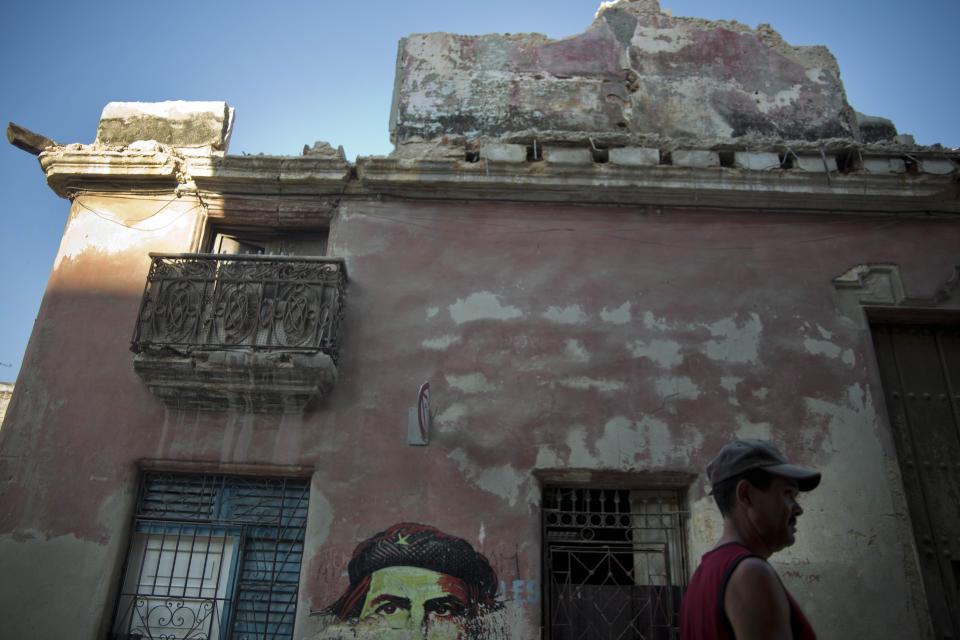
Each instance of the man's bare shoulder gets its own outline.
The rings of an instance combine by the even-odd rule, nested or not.
[[[741,561],[731,574],[727,587],[724,600],[725,610],[738,640],[750,640],[756,638],[775,639],[791,637],[789,607],[785,592],[775,571],[763,558],[751,557]]]

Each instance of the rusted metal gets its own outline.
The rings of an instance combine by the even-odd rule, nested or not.
[[[160,349],[185,350],[214,350],[240,348],[255,350],[279,350],[309,353],[322,352],[337,360],[347,271],[343,259],[247,255],[185,254],[151,254],[152,261],[131,347],[135,353]]]

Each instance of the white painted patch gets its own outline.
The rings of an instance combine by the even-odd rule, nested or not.
[[[735,394],[737,386],[742,382],[742,378],[734,376],[725,376],[721,378],[720,384],[723,389],[727,390],[729,394],[728,401],[732,406],[740,406],[739,401]]]
[[[596,441],[597,454],[594,459],[594,465],[602,467],[633,468],[638,457],[644,458],[644,465],[656,468],[666,467],[679,460],[688,460],[693,451],[702,445],[702,434],[696,432],[689,440],[682,442],[678,441],[675,433],[666,422],[650,416],[644,416],[641,420],[634,422],[623,416],[616,416],[605,423],[603,435]]]
[[[762,93],[758,98],[757,103],[757,108],[764,113],[768,113],[778,108],[786,107],[796,102],[800,99],[800,93],[802,88],[802,84],[796,84],[788,89],[782,90],[771,96]]]
[[[856,362],[856,355],[852,349],[845,349],[841,358],[844,363],[850,367],[855,366]]]
[[[720,386],[732,394],[736,391],[736,387],[741,383],[743,379],[739,377],[733,376],[723,376],[720,380]]]
[[[463,418],[469,414],[467,408],[464,404],[458,403],[453,403],[444,409],[444,411],[437,416],[436,419],[437,424],[443,426],[451,426],[457,423]]]
[[[461,391],[467,394],[474,394],[495,391],[497,386],[489,382],[484,374],[478,372],[464,375],[456,375],[450,374],[444,375],[448,385]]]
[[[570,325],[577,324],[584,324],[588,319],[587,315],[579,305],[572,305],[565,307],[550,306],[542,315],[543,318],[551,322]]]
[[[459,448],[450,452],[448,457],[455,462],[468,481],[487,492],[505,499],[512,507],[516,502],[521,486],[527,477],[508,464],[489,468],[482,468],[468,458],[466,452]]]
[[[692,43],[688,30],[677,28],[656,27],[641,25],[637,25],[634,34],[631,39],[631,45],[642,51],[650,53],[659,53],[663,52],[670,53],[677,52]]]
[[[195,216],[189,215],[181,205],[168,207],[148,218],[134,223],[122,221],[109,211],[97,209],[97,215],[86,209],[80,209],[69,222],[64,232],[54,266],[54,270],[58,269],[64,259],[73,259],[87,252],[95,252],[109,255],[113,255],[140,248],[154,237],[165,235],[187,237],[191,235]],[[163,205],[163,200],[158,200],[157,209]]]
[[[823,79],[823,70],[819,68],[813,68],[806,71],[806,76],[813,82],[820,84],[826,84],[826,80]]]
[[[756,439],[771,440],[771,425],[766,422],[759,422],[755,423],[750,421],[742,415],[738,415],[736,419],[737,423],[736,437],[739,439]]]
[[[818,324],[817,325],[817,329],[823,339],[830,340],[834,334],[830,331]]]
[[[460,341],[460,336],[449,334],[430,339],[422,341],[421,346],[427,349],[441,351],[445,350],[453,344]]]
[[[537,455],[534,467],[538,469],[548,469],[557,468],[563,466],[560,456],[551,448],[547,445],[540,445],[538,448]]]
[[[580,390],[597,390],[603,392],[611,392],[623,390],[625,386],[623,382],[615,380],[594,379],[582,376],[577,377],[570,377],[562,379],[557,383],[568,388]]]
[[[700,395],[700,389],[691,378],[684,376],[678,376],[674,377],[663,377],[655,380],[655,390],[660,397],[665,399],[670,398],[697,399]]]
[[[590,354],[579,340],[573,339],[569,339],[565,341],[565,354],[570,359],[577,362],[588,362],[590,359]]]
[[[453,304],[448,307],[449,313],[456,324],[462,324],[468,322],[487,319],[498,320],[506,320],[523,317],[521,310],[516,307],[502,304],[498,296],[488,291],[470,294],[466,299],[459,299]]]
[[[722,534],[723,528],[723,520],[716,506],[712,496],[707,495],[690,504],[690,556],[691,566],[698,566],[701,556],[713,548]]]
[[[678,342],[667,340],[654,340],[647,343],[640,341],[636,341],[627,345],[628,349],[634,357],[640,358],[641,357],[647,358],[657,363],[662,367],[671,368],[683,363],[683,357],[681,353],[681,346]]]
[[[632,321],[631,304],[628,300],[618,307],[612,310],[605,308],[601,309],[600,316],[602,321],[616,325],[622,325]]]
[[[761,387],[751,392],[753,396],[760,400],[764,400],[768,397],[769,389],[765,387]]]
[[[842,348],[831,342],[824,340],[819,340],[808,338],[804,340],[804,347],[807,352],[813,355],[822,355],[834,359],[840,357],[842,353]]]
[[[741,325],[737,323],[735,315],[705,326],[715,338],[706,343],[705,354],[709,359],[733,363],[757,363],[759,344],[762,331],[762,324],[759,317],[756,313],[751,313],[749,319]]]
[[[570,452],[566,466],[577,468],[589,468],[595,465],[595,458],[589,451],[586,445],[586,437],[585,430],[581,427],[570,428],[566,442]]]
[[[426,313],[426,318],[431,319],[435,317],[439,312],[441,308],[434,306],[427,308]],[[338,253],[334,255],[339,255]]]
[[[663,331],[669,329],[669,327],[665,319],[659,319],[650,311],[644,312],[643,321],[645,328]]]
[[[842,451],[861,451],[861,444],[856,440],[868,441],[874,445],[878,444],[876,438],[863,438],[866,428],[872,429],[875,423],[876,416],[869,390],[857,383],[847,388],[845,403],[833,403],[817,398],[804,398],[806,408],[809,413],[828,417],[832,423],[828,441],[823,443],[822,448],[827,452]],[[842,442],[841,437],[849,440],[845,446]],[[813,443],[804,443],[812,449]],[[864,462],[873,460],[873,458],[865,458]]]
[[[605,423],[603,435],[596,442],[597,459],[595,462],[602,466],[613,466],[619,468],[629,467],[642,446],[636,423],[624,416],[615,416]]]

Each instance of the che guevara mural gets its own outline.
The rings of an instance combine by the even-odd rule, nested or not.
[[[347,567],[349,583],[342,595],[321,612],[326,626],[317,639],[327,640],[357,638],[456,640],[507,639],[502,612],[503,606],[497,599],[498,577],[487,558],[466,541],[427,525],[411,523],[398,523],[361,542],[354,551]]]

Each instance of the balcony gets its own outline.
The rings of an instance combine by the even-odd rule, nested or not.
[[[152,261],[131,346],[135,369],[146,384],[169,408],[262,413],[300,413],[309,402],[328,395],[336,379],[346,280],[344,259],[222,254],[151,254]]]

